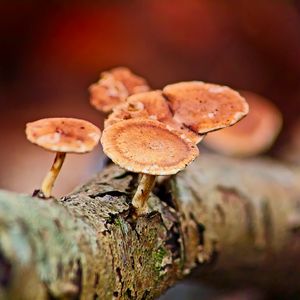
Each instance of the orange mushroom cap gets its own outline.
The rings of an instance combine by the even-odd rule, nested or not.
[[[130,95],[136,94],[142,92],[148,91],[149,87],[147,81],[143,78],[135,74],[129,69],[125,67],[116,67],[111,70],[111,71],[102,73],[103,75],[107,75],[109,73],[118,81],[122,82],[125,87]]]
[[[104,152],[117,164],[123,168],[133,172],[157,175],[167,175],[174,174],[183,169],[198,156],[199,152],[195,144],[189,140],[181,137],[174,132],[167,129],[164,124],[154,120],[138,119],[130,119],[132,120],[122,121],[106,128],[103,132],[101,140]]]
[[[116,123],[126,120],[140,118],[147,119],[149,118],[149,114],[143,109],[137,109],[137,107],[132,108],[130,104],[129,106],[128,103],[121,103],[123,104],[118,105],[104,122],[104,126],[105,128],[110,126]]]
[[[188,128],[184,125],[178,122],[172,118],[167,118],[169,119],[165,119],[163,122],[167,127],[169,129],[176,132],[179,135],[183,137],[187,138],[194,143],[197,144],[201,142],[205,136],[206,135],[201,135],[196,133]]]
[[[113,111],[105,121],[105,127],[110,126],[118,122],[125,120],[137,118],[142,118],[147,119],[149,118],[157,120],[159,118],[165,117],[167,115],[171,115],[169,108],[165,100],[159,91],[151,91],[133,95],[127,98],[125,102],[115,107]]]
[[[250,111],[247,117],[234,126],[220,131],[209,134],[205,140],[205,144],[210,148],[224,154],[235,156],[250,156],[259,154],[269,149],[280,132],[282,125],[282,115],[275,105],[268,100],[254,93],[245,91],[241,93],[246,99],[250,107]]]
[[[128,68],[122,67],[118,67],[106,72],[102,72],[100,79],[97,83],[93,84],[89,87],[90,95],[90,102],[92,106],[99,110],[104,112],[108,112],[112,110],[115,106],[125,101],[128,96],[137,93],[143,92],[149,90],[149,87],[145,79],[132,73]]]
[[[26,135],[28,140],[33,143],[44,148],[44,149],[56,152],[81,153],[90,152],[99,142],[101,133],[100,129],[88,121],[72,118],[47,118],[31,122],[26,124]]]
[[[167,85],[163,90],[163,92],[169,102],[174,115],[175,120],[185,125],[192,130],[200,134],[204,134],[213,131],[230,126],[234,124],[247,115],[249,108],[247,103],[241,95],[228,87],[214,84],[205,83],[198,81],[192,81],[190,82],[183,82]]]
[[[162,91],[158,90],[154,90],[156,91],[152,91],[136,94],[131,96],[127,98],[126,102],[130,105],[132,106],[136,106],[137,108],[144,109],[148,114],[150,118],[153,118],[158,120],[159,121],[163,121],[164,119],[171,118],[172,116],[170,109],[166,100],[162,95]]]
[[[141,118],[148,119],[157,120],[167,125],[170,129],[176,131],[179,135],[183,134],[188,138],[195,143],[199,143],[202,139],[201,136],[188,129],[188,128],[174,120],[166,100],[163,96],[161,90],[157,90],[136,94],[131,96],[126,99],[126,102],[123,103],[114,108],[113,113],[109,115],[108,119],[105,122],[105,127],[110,126],[118,122],[125,120],[137,118]]]

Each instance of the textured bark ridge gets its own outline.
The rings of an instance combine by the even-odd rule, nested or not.
[[[221,158],[217,156],[204,155],[186,170],[173,177],[163,178],[158,181],[149,201],[149,214],[135,219],[132,214],[131,199],[137,185],[137,175],[125,171],[115,166],[110,166],[89,182],[58,202],[54,200],[44,201],[4,191],[0,193],[0,299],[153,299],[196,267],[209,272],[225,271],[227,275],[245,273],[249,270],[258,270],[269,264],[279,277],[286,272],[291,275],[289,281],[299,282],[299,271],[295,271],[299,264],[300,252],[299,230],[300,226],[300,171],[266,160],[243,161]]]

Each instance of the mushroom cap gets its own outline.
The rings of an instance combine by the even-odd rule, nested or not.
[[[106,128],[103,132],[101,140],[104,152],[117,164],[123,168],[133,172],[157,175],[167,175],[174,174],[183,169],[198,156],[199,152],[197,146],[189,140],[181,137],[174,132],[167,129],[164,124],[154,120],[144,119],[130,119],[132,120],[122,121]]]
[[[193,142],[197,144],[202,140],[202,137],[198,134],[192,131],[183,125],[175,121],[169,108],[168,104],[166,100],[163,96],[160,90],[145,92],[133,95],[127,98],[125,102],[121,104],[114,108],[113,113],[109,115],[109,116],[105,122],[105,127],[110,126],[118,122],[125,120],[139,118],[157,120],[163,123],[168,126],[172,130],[176,131],[179,135],[183,135],[188,138]]]
[[[90,97],[90,102],[96,109],[104,112],[108,112],[112,110],[115,106],[125,101],[128,96],[133,94],[143,92],[149,90],[149,87],[147,83],[143,78],[132,73],[128,68],[122,67],[118,67],[106,72],[102,72],[100,79],[97,83],[93,84],[89,87]]]
[[[105,127],[110,126],[118,122],[125,120],[137,118],[151,119],[160,120],[167,117],[172,117],[172,116],[167,103],[165,99],[162,95],[162,91],[150,91],[133,95],[127,98],[125,102],[115,107],[114,107],[113,111],[105,121]]]
[[[194,143],[197,144],[201,142],[205,136],[206,135],[202,135],[198,134],[191,130],[181,123],[180,123],[173,119],[175,118],[167,118],[169,119],[165,119],[163,122],[167,127],[168,129],[173,131],[177,133],[179,135],[184,138],[187,138]]]
[[[112,71],[109,72],[103,72],[102,74],[104,75],[108,73],[110,73],[114,78],[122,83],[125,87],[130,95],[139,93],[144,92],[149,90],[149,86],[146,80],[143,78],[135,74],[129,69],[125,67],[117,67],[110,70]]]
[[[99,142],[101,134],[100,129],[88,121],[72,118],[47,118],[31,122],[26,124],[26,136],[29,141],[47,150],[57,152],[80,153],[90,152]]]
[[[241,93],[246,99],[250,107],[250,111],[246,118],[234,126],[217,132],[210,133],[205,140],[205,144],[212,149],[223,154],[243,157],[256,155],[269,149],[272,145],[281,130],[282,124],[282,115],[275,105],[268,100],[254,93],[245,91]]]
[[[116,123],[126,120],[139,118],[148,119],[149,117],[148,113],[143,108],[142,110],[136,109],[131,109],[127,103],[123,103],[119,105],[118,105],[108,117],[104,122],[104,126],[105,128],[110,126]]]
[[[93,83],[95,84],[90,85],[89,89],[90,97],[90,104],[95,108],[100,111],[105,112],[110,112],[113,108],[114,107],[121,103],[128,95],[127,91],[121,86],[123,85],[119,85],[119,89],[113,82],[109,88],[109,82],[112,82],[112,80],[108,81],[107,79],[105,82],[100,80],[98,83]]]
[[[150,118],[154,118],[158,120],[159,121],[163,121],[164,119],[171,118],[172,114],[169,108],[168,104],[166,100],[163,96],[161,90],[157,90],[153,91],[145,92],[133,95],[127,98],[126,102],[130,105],[130,106],[135,107],[140,110],[143,109],[147,112]]]
[[[173,111],[175,120],[185,125],[192,130],[200,134],[204,134],[213,131],[233,125],[245,116],[246,116],[249,110],[248,104],[242,96],[237,92],[226,86],[222,86],[214,84],[205,83],[200,81],[193,81],[189,82],[183,82],[167,85],[163,90],[163,92],[170,104],[171,110]]]

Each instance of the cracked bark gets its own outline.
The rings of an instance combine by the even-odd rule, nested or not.
[[[92,180],[59,201],[44,201],[4,191],[0,193],[0,299],[153,299],[197,267],[200,277],[210,280],[220,277],[234,281],[239,276],[260,278],[263,284],[276,280],[277,287],[284,287],[286,281],[296,287],[299,281],[300,247],[300,171],[265,159],[241,161],[204,154],[186,170],[175,176],[158,181],[149,200],[150,213],[135,220],[132,216],[131,198],[137,186],[137,176],[114,166],[109,166]],[[268,274],[264,270],[272,270]],[[284,276],[290,276],[285,281]]]

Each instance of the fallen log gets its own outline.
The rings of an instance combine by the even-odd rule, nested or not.
[[[206,274],[214,274],[221,270],[226,276],[234,278],[240,274],[259,274],[264,267],[268,271],[268,280],[275,279],[296,288],[300,275],[299,269],[300,261],[300,170],[266,159],[239,160],[205,154],[184,171],[175,176],[159,179],[149,199],[149,214],[135,218],[131,204],[131,198],[135,191],[138,179],[136,175],[112,165],[106,168],[92,180],[61,199],[46,201],[6,191],[0,192],[0,299],[154,299],[196,268]],[[290,274],[288,279],[283,277]]]

